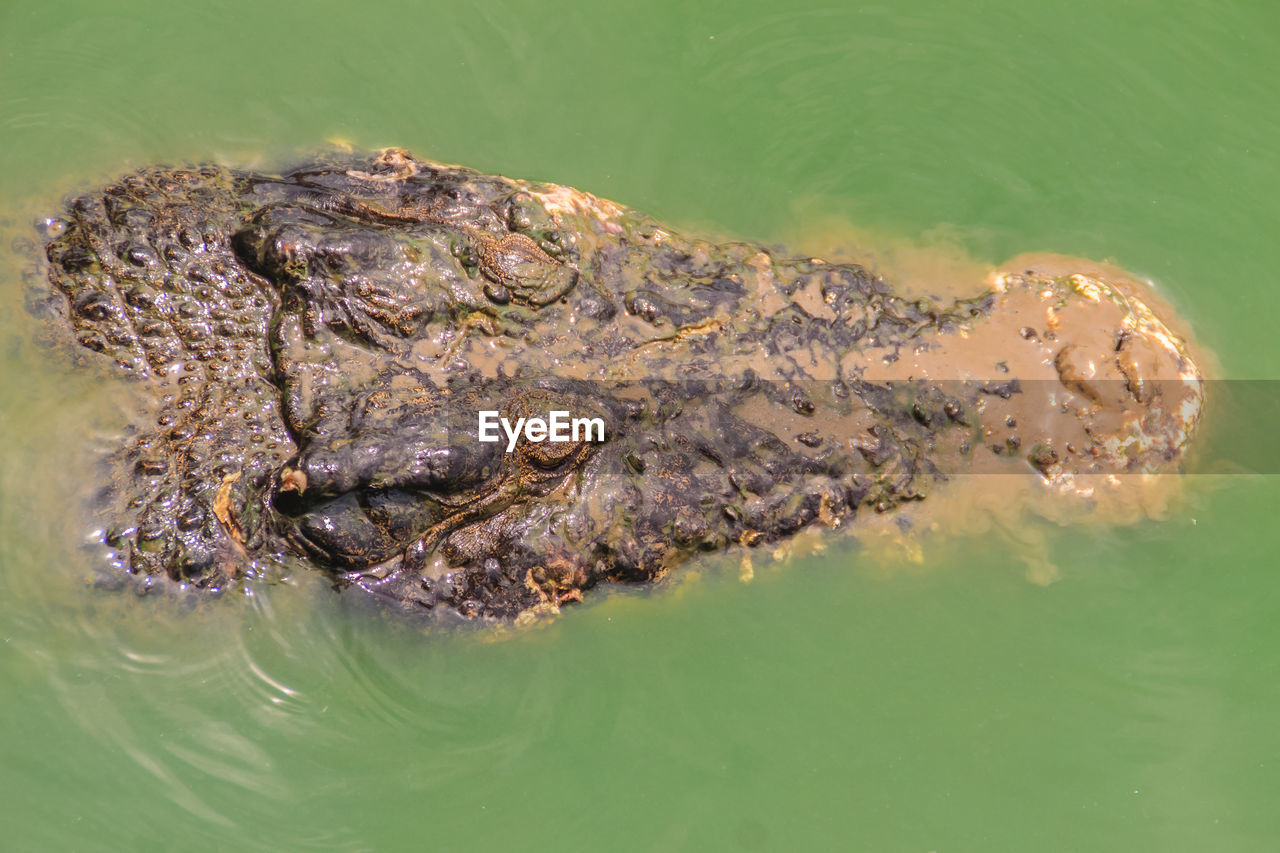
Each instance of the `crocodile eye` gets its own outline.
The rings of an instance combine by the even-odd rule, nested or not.
[[[240,259],[248,268],[278,283],[288,280],[296,280],[305,277],[310,260],[316,249],[312,236],[304,227],[296,225],[287,225],[276,228],[255,224],[243,228],[234,235],[232,241],[233,248]]]
[[[325,244],[325,232],[334,226],[333,220],[318,211],[293,205],[262,207],[246,224],[233,234],[231,242],[233,251],[246,267],[276,282],[304,277],[311,259]]]
[[[282,511],[287,535],[309,552],[340,568],[360,569],[386,560],[405,548],[443,516],[438,505],[417,495],[398,490],[376,490],[349,494],[306,508],[299,501],[277,501],[277,509]]]
[[[312,449],[279,470],[272,503],[279,528],[290,539],[318,559],[340,567],[358,569],[381,562],[402,551],[431,528],[489,492],[491,482],[501,471],[495,445],[434,444],[408,437],[413,429],[402,424],[397,438],[373,432],[353,442],[347,440]]]
[[[465,491],[489,479],[498,467],[492,447],[487,446],[482,452],[462,445],[452,445],[443,447],[420,450],[416,453],[416,458],[397,479],[400,483],[428,490],[441,495]]]

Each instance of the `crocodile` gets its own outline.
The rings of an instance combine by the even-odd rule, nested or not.
[[[1141,288],[1087,269],[1003,268],[961,299],[907,298],[864,265],[787,254],[758,244],[690,237],[635,210],[568,187],[490,175],[390,149],[372,154],[331,154],[278,175],[220,166],[144,168],[74,200],[44,224],[45,301],[68,353],[130,379],[145,400],[125,441],[104,461],[101,547],[111,571],[151,589],[226,590],[287,564],[324,571],[337,588],[359,588],[411,610],[504,621],[553,611],[604,584],[655,582],[697,553],[779,544],[806,529],[836,528],[924,499],[955,474],[1018,471],[1068,492],[1087,477],[1175,470],[1204,404],[1202,376],[1187,346],[1151,308]]]

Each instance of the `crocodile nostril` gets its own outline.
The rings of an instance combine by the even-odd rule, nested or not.
[[[1117,369],[1124,378],[1125,389],[1136,402],[1145,405],[1149,404],[1153,398],[1153,393],[1141,367],[1135,359],[1122,353],[1115,361]]]
[[[1071,345],[1060,349],[1054,359],[1054,365],[1062,384],[1070,390],[1080,394],[1094,402],[1100,402],[1101,396],[1093,382],[1097,373],[1096,365],[1079,346]]]

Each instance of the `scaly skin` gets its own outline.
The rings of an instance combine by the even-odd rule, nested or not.
[[[509,618],[554,609],[604,581],[652,582],[697,551],[777,542],[812,524],[833,527],[925,497],[945,475],[1008,459],[1063,488],[1083,474],[1164,470],[1181,454],[1200,411],[1200,377],[1184,347],[1133,293],[1095,276],[1009,272],[951,306],[905,300],[860,265],[782,258],[756,245],[685,238],[639,213],[568,188],[485,175],[388,150],[375,158],[315,164],[276,177],[220,168],[144,170],[70,204],[47,242],[48,274],[61,316],[78,341],[145,385],[157,404],[111,461],[104,545],[121,571],[206,589],[291,556],[392,600],[469,616]],[[514,419],[560,410],[606,422],[606,441],[480,443],[476,414],[485,408]]]

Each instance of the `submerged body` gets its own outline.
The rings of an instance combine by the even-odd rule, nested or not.
[[[141,171],[94,195],[76,199],[52,226],[46,250],[55,311],[77,340],[144,384],[156,404],[111,461],[103,543],[120,572],[207,588],[295,557],[394,601],[473,616],[505,617],[555,608],[605,581],[654,581],[695,552],[776,542],[815,524],[834,528],[927,496],[937,483],[956,473],[1025,470],[1064,490],[1079,476],[1168,470],[1179,458],[1200,415],[1202,378],[1185,348],[1133,290],[1095,275],[1029,269],[1004,272],[950,305],[902,298],[861,265],[779,256],[756,245],[686,238],[634,211],[568,188],[484,175],[390,150],[373,159],[317,164],[275,176],[217,168]],[[591,427],[553,431],[555,420]]]

